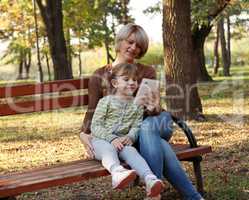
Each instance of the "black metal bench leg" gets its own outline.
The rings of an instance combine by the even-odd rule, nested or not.
[[[16,200],[16,198],[14,197],[3,197],[1,198],[0,196],[0,200]]]
[[[193,163],[194,171],[196,179],[197,184],[197,188],[198,192],[202,195],[204,194],[203,183],[202,175],[201,170],[201,164],[200,166],[202,158],[203,157],[199,157],[195,159],[194,158]]]

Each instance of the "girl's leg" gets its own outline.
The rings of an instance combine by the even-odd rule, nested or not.
[[[160,112],[162,113],[158,116],[148,117],[142,122],[141,128],[139,134],[139,150],[142,156],[147,162],[151,169],[157,177],[161,179],[163,177],[162,172],[163,174],[163,156],[162,152],[160,148],[157,148],[161,145],[160,142],[161,138],[159,137],[162,137],[168,140],[171,138],[172,134],[172,120],[170,114],[166,112]]]
[[[146,162],[138,152],[133,146],[125,146],[119,153],[119,157],[125,161],[131,168],[135,170],[138,175],[145,181],[147,194],[150,197],[154,197],[158,195],[162,192],[163,188],[163,184],[162,181],[157,178],[153,173]]]
[[[93,149],[94,147],[95,158],[102,161],[102,165],[111,173],[112,177],[112,184],[113,188],[123,189],[124,188],[128,186],[130,182],[131,182],[136,179],[136,174],[135,170],[129,170],[124,168],[120,163],[117,152],[113,145],[106,141],[101,139],[93,138],[92,141]]]
[[[170,182],[175,189],[181,193],[185,200],[199,200],[201,199],[201,195],[200,195],[192,184],[192,183],[187,176],[180,163],[180,162],[176,156],[175,152],[174,152],[169,144],[165,140],[161,139],[161,148],[159,148],[163,151],[164,163],[164,170],[163,170],[165,178]]]
[[[119,157],[127,163],[130,167],[136,171],[140,178],[144,179],[147,175],[152,174],[154,174],[153,173],[150,168],[146,162],[138,152],[133,146],[125,146],[119,153]]]
[[[112,169],[118,166],[120,166],[120,160],[119,160],[117,152],[114,146],[108,142],[107,141],[95,138],[93,138],[92,141],[92,143],[94,150],[95,157],[96,159],[101,161],[103,166],[111,173]]]

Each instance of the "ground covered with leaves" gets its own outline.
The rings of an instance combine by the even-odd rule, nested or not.
[[[235,76],[228,79],[217,79],[212,83],[204,84],[200,84],[199,88],[205,115],[208,119],[203,122],[199,122],[191,121],[187,122],[192,129],[200,145],[212,145],[213,152],[204,156],[202,164],[202,169],[206,194],[205,195],[206,200],[249,200],[249,85],[249,73],[238,74],[234,69]],[[68,109],[46,113],[27,114],[17,116],[1,117],[0,126],[0,173],[4,174],[38,167],[51,165],[85,158],[84,149],[83,145],[80,143],[78,135],[82,121],[84,110],[79,109]],[[105,177],[69,185],[51,188],[34,192],[26,193],[17,197],[21,200],[54,200],[103,199],[130,199],[139,200],[145,198],[144,186],[140,185],[128,188],[123,191],[115,191],[111,189],[111,184],[110,177]],[[166,189],[161,199],[173,200],[181,199],[180,195],[165,181]],[[172,141],[185,141],[186,139],[180,131],[176,130]],[[192,167],[189,163],[182,163],[190,177],[194,181]]]

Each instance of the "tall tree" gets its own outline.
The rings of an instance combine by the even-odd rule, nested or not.
[[[6,58],[6,64],[11,63],[18,64],[18,74],[17,78],[23,79],[29,77],[29,72],[31,64],[31,51],[35,43],[33,30],[34,26],[33,19],[32,3],[27,0],[19,1],[21,0],[15,0],[11,1],[1,1],[0,8],[1,15],[0,16],[1,31],[0,32],[0,38],[9,42],[7,49],[2,58]],[[22,72],[24,68],[26,70],[26,74]]]
[[[193,55],[192,46],[190,8],[191,4],[190,0],[163,0],[163,35],[164,53],[166,77],[166,88],[167,102],[168,110],[174,114],[180,117],[190,119],[200,119],[202,110],[201,102],[198,94],[196,74],[196,69],[194,68],[192,59],[190,59]]]
[[[41,63],[40,50],[39,43],[39,39],[38,24],[37,19],[36,4],[35,0],[33,0],[33,4],[34,16],[35,26],[36,40],[36,44],[37,56],[37,60],[39,75],[40,82],[43,82],[43,72]]]
[[[227,45],[228,59],[228,63],[230,69],[231,63],[231,37],[230,22],[230,18],[229,13],[226,17],[227,25]]]
[[[219,45],[219,37],[220,39],[219,34],[220,30],[219,32],[219,27],[217,24],[216,29],[216,34],[214,44],[214,55],[213,62],[214,74],[216,75],[218,73],[219,65],[219,53],[218,49]]]
[[[227,45],[225,36],[224,23],[224,19],[222,16],[221,19],[220,19],[218,24],[219,26],[220,34],[220,38],[221,50],[222,56],[223,72],[224,76],[230,76],[230,70],[228,56]]]
[[[211,31],[213,26],[212,23],[215,18],[220,15],[223,10],[229,5],[230,0],[208,0],[202,1],[196,0],[192,0],[192,33],[193,47],[194,55],[193,53],[194,64],[197,70],[197,76],[199,81],[211,81],[212,79],[210,75],[208,73],[206,68],[205,63],[204,44],[207,37]]]
[[[211,81],[212,79],[208,73],[205,64],[204,43],[212,28],[212,23],[215,18],[225,9],[231,0],[202,0],[204,1],[196,0],[191,0],[192,5],[191,6],[191,18],[192,32],[193,52],[192,59],[194,60],[193,64],[197,72],[196,74],[199,81]],[[151,7],[146,10],[147,13],[160,12],[161,10],[160,6],[161,4],[157,2],[155,6]]]
[[[47,32],[48,39],[54,70],[54,78],[55,80],[62,79],[70,79],[73,77],[72,70],[71,66],[67,58],[68,58],[65,38],[63,28],[63,23],[62,4],[62,0],[46,0],[44,1],[40,0],[36,0],[37,3],[39,7],[41,15],[45,25]]]

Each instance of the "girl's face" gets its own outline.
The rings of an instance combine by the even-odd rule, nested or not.
[[[121,75],[112,80],[112,84],[116,91],[115,95],[123,97],[132,97],[134,93],[138,87],[138,83],[136,78],[127,76],[128,75]]]
[[[118,54],[119,57],[122,58],[123,61],[129,63],[133,63],[135,59],[136,58],[137,58],[141,51],[141,49],[136,42],[136,38],[134,33],[132,33],[128,38],[120,42],[120,46]]]

